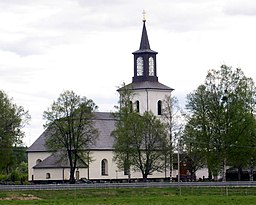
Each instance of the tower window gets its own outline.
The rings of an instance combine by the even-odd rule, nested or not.
[[[129,111],[132,112],[133,110],[133,104],[131,100],[129,103]]]
[[[140,112],[140,107],[138,99],[136,102],[136,111],[139,112]]]
[[[143,76],[143,58],[142,57],[138,57],[137,60],[136,64],[137,62],[137,76]]]
[[[157,104],[157,113],[158,115],[162,115],[162,102],[160,99]]]
[[[108,175],[108,161],[105,159],[104,158],[101,162],[101,175],[104,175],[102,176],[107,175]]]
[[[153,57],[149,57],[149,76],[154,76],[154,61]]]

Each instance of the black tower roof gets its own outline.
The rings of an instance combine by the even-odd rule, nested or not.
[[[139,50],[138,50],[134,52],[133,53],[133,54],[140,53],[151,53],[158,54],[156,53],[158,52],[151,50],[150,45],[148,38],[146,26],[145,24],[146,20],[143,20],[143,26],[141,39],[140,46]]]

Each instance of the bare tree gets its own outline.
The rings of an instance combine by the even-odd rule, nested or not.
[[[45,126],[48,130],[49,135],[46,142],[46,146],[53,152],[57,152],[59,153],[68,159],[70,168],[70,183],[74,183],[75,181],[74,173],[79,161],[81,161],[85,163],[89,161],[88,158],[88,149],[90,145],[94,144],[96,139],[98,135],[98,131],[94,127],[93,116],[93,112],[97,107],[92,100],[89,100],[85,97],[81,97],[77,95],[72,91],[64,91],[58,98],[51,106],[48,110],[44,112],[43,116],[46,122]]]
[[[182,130],[183,125],[182,118],[182,111],[178,103],[178,99],[175,97],[170,96],[166,96],[165,100],[163,102],[163,110],[162,112],[163,120],[166,125],[167,130],[169,137],[168,142],[169,151],[168,149],[169,157],[167,157],[167,158],[169,162],[170,174],[170,179],[172,182],[173,162],[173,156],[177,139],[176,138],[178,135],[179,137]]]

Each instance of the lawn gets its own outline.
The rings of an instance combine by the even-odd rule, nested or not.
[[[73,190],[47,191],[43,190],[39,191],[2,191],[0,194],[0,204],[6,205],[11,204],[20,205],[18,204],[34,205],[38,204],[43,205],[66,205],[103,204],[123,205],[127,204],[132,205],[134,204],[139,205],[151,205],[149,204],[160,205],[168,204],[177,205],[181,204],[184,205],[197,205],[210,204],[208,205],[235,204],[239,205],[248,204],[256,204],[256,188],[206,188],[182,188],[181,190],[173,188],[135,188],[125,189],[121,188],[111,189],[79,189]]]

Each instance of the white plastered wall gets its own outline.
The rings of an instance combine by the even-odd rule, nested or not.
[[[117,165],[113,159],[113,153],[110,149],[109,151],[100,150],[98,151],[92,151],[90,154],[92,158],[92,162],[89,165],[89,174],[88,169],[84,168],[80,168],[75,171],[79,171],[79,178],[86,178],[94,180],[95,179],[99,180],[118,179],[127,179],[129,175],[124,175],[124,171],[118,169]],[[28,153],[29,165],[29,181],[32,181],[32,174],[33,176],[33,180],[69,180],[69,168],[54,168],[34,169],[32,167],[36,165],[36,161],[39,159],[43,160],[44,159],[51,155],[51,153],[43,152],[32,152]],[[163,178],[166,176],[168,177],[169,170],[166,170],[166,172],[156,172],[152,175],[147,176],[150,178]],[[107,175],[101,175],[101,162],[104,158],[108,162],[107,169]],[[135,171],[131,170],[131,178],[135,179],[138,178],[142,178],[142,175],[140,171]],[[47,179],[47,173],[50,173],[50,178]]]
[[[89,167],[89,179],[102,179],[100,180],[109,179],[127,179],[129,175],[124,175],[124,171],[118,169],[116,162],[113,159],[113,153],[110,149],[109,151],[94,151],[90,153],[91,156],[93,160],[90,164]],[[101,161],[105,159],[108,163],[108,174],[103,176],[101,174]],[[166,170],[166,174],[165,172],[156,172],[152,175],[147,176],[150,178],[163,178],[166,176],[168,177],[169,170]],[[140,171],[136,171],[131,170],[131,178],[135,179],[138,178],[142,178],[142,175]]]
[[[167,97],[171,96],[171,91],[157,90],[148,89],[144,89],[142,90],[138,90],[134,91],[133,101],[134,105],[137,100],[139,101],[140,111],[141,114],[145,112],[146,111],[150,111],[155,115],[157,116],[157,104],[160,99],[163,102],[166,98]],[[163,103],[162,105],[164,105]]]
[[[51,153],[47,152],[29,152],[28,155],[28,180],[30,181],[32,180],[32,176],[36,177],[35,176],[37,175],[35,175],[33,167],[36,165],[37,160],[41,159],[40,160],[42,161],[51,155]]]

